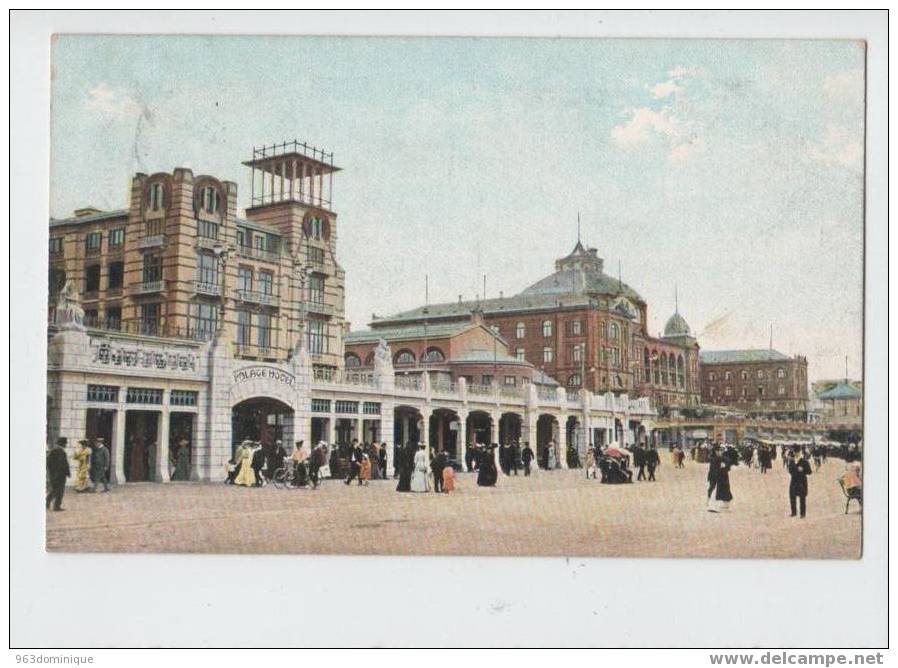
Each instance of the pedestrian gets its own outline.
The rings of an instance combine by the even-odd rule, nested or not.
[[[474,470],[475,466],[476,450],[475,452],[476,445],[467,445],[465,453],[465,462],[466,470],[470,472]]]
[[[245,439],[235,452],[234,457],[237,472],[233,482],[236,485],[248,487],[255,486],[256,480],[252,466],[252,459],[253,455],[252,442]]]
[[[441,451],[436,454],[431,463],[431,469],[433,477],[434,487],[434,492],[442,492],[443,486],[443,472],[448,465],[448,457],[444,451]]]
[[[655,470],[661,463],[657,449],[650,448],[645,451],[646,464],[648,468],[648,481],[656,481],[655,474]]]
[[[305,486],[307,484],[306,467],[310,459],[310,454],[308,450],[305,446],[303,440],[298,440],[295,445],[290,457],[293,469],[293,487]]]
[[[448,465],[443,468],[442,475],[442,491],[447,494],[452,493],[455,489],[455,473],[454,468],[450,465]]]
[[[709,465],[707,477],[707,480],[709,484],[707,494],[709,508],[712,493],[716,489],[720,464],[719,448],[715,445],[711,447],[711,450],[709,456]]]
[[[250,461],[254,477],[254,486],[259,487],[265,486],[266,482],[263,476],[262,472],[265,466],[266,458],[265,452],[260,442],[256,442],[253,447]]]
[[[363,453],[361,457],[359,476],[359,484],[367,486],[372,475],[372,467],[371,460],[368,454]]]
[[[596,466],[595,455],[592,448],[587,449],[585,464],[586,478],[589,479],[589,478],[596,479]]]
[[[276,471],[284,466],[285,459],[287,458],[287,453],[283,445],[281,440],[276,440],[274,446],[269,448],[266,453],[266,465],[265,476],[268,481],[272,480]]]
[[[413,469],[410,484],[410,488],[412,492],[428,492],[429,488],[427,472],[428,472],[428,459],[424,443],[419,443],[417,452],[415,453],[413,461]]]
[[[498,474],[495,463],[495,456],[493,450],[498,446],[494,444],[488,447],[484,447],[479,454],[478,463],[478,475],[477,482],[478,486],[492,487],[496,485]]]
[[[396,464],[398,468],[398,482],[396,491],[401,492],[411,492],[411,479],[414,466],[414,457],[416,450],[410,442],[404,446],[400,447],[396,460]]]
[[[523,465],[525,477],[530,476],[531,472],[531,464],[534,458],[533,450],[529,447],[529,442],[525,442],[524,447],[521,453],[521,457]]]
[[[520,455],[520,449],[518,444],[515,442],[510,445],[509,454],[509,467],[513,472],[516,477],[518,474],[518,463]]]
[[[846,494],[849,499],[856,499],[862,507],[862,488],[861,465],[856,462],[851,462],[846,465],[846,471],[839,477]]]
[[[377,455],[377,460],[381,478],[386,479],[387,477],[387,446],[385,442],[381,442]]]
[[[729,475],[729,470],[732,465],[732,458],[726,456],[727,452],[716,459],[717,466],[715,503],[709,505],[708,511],[717,513],[724,512],[729,510],[729,504],[733,498],[730,486]]]
[[[636,446],[634,450],[634,465],[638,468],[637,481],[642,480],[646,480],[645,469],[647,461],[646,454],[641,446]]]
[[[805,458],[803,453],[796,448],[792,452],[789,459],[788,470],[790,475],[789,496],[790,502],[791,518],[796,516],[797,504],[800,518],[805,518],[806,514],[806,499],[808,492],[808,485],[807,476],[812,475],[811,465]]]
[[[76,474],[74,487],[76,492],[86,492],[90,490],[89,477],[89,468],[91,453],[87,440],[78,440],[78,447],[73,455],[78,467]]]
[[[177,450],[175,454],[175,463],[174,470],[171,477],[172,481],[188,481],[190,478],[190,452],[189,441],[186,439],[181,439],[178,444]]]
[[[554,470],[557,465],[556,460],[555,445],[554,441],[550,441],[547,446],[547,470]]]
[[[96,446],[91,455],[91,477],[93,481],[92,492],[97,492],[99,484],[103,485],[103,492],[109,492],[109,486],[108,482],[109,476],[109,467],[111,458],[109,450],[106,446],[103,438],[97,438]]]
[[[64,497],[66,480],[70,477],[71,472],[67,456],[64,448],[67,443],[67,438],[60,437],[47,453],[46,460],[46,468],[49,491],[46,497],[46,508],[50,509],[52,503],[53,511],[60,511],[65,510],[61,506]]]
[[[358,441],[354,439],[349,454],[349,473],[345,481],[345,485],[349,485],[353,479],[358,479],[358,484],[362,486],[363,482],[360,477],[361,468],[363,453],[361,448],[358,444]]]

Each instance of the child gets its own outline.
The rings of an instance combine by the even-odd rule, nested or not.
[[[237,463],[232,459],[226,462],[225,470],[226,472],[226,477],[225,484],[234,484],[237,473]]]
[[[595,457],[592,449],[588,449],[586,456],[586,476],[588,480],[591,477],[596,480],[596,472]]]
[[[442,491],[447,494],[455,490],[455,473],[453,468],[450,464],[443,468],[442,475],[442,483],[443,487]]]
[[[369,458],[366,453],[362,458],[359,477],[361,484],[368,485],[371,475],[371,463]]]

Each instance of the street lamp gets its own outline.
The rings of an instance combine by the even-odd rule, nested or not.
[[[294,274],[298,277],[299,287],[298,306],[299,318],[297,336],[297,341],[294,350],[298,349],[302,346],[302,342],[304,334],[306,311],[306,295],[305,291],[307,278],[312,274],[312,268],[310,264],[304,264],[301,260],[295,259],[293,264]]]
[[[223,329],[224,325],[226,305],[226,267],[229,256],[235,250],[233,246],[225,246],[217,239],[213,247],[213,252],[216,258],[221,276],[220,308],[219,331]]]

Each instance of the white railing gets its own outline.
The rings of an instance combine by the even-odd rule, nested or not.
[[[396,376],[394,382],[397,389],[417,391],[421,391],[423,387],[423,383],[419,377]]]
[[[165,280],[159,280],[155,281],[147,281],[135,284],[131,287],[132,294],[147,294],[160,292],[164,290],[165,284]]]
[[[250,246],[237,245],[236,250],[237,255],[240,256],[252,259],[275,263],[279,262],[279,254],[274,252],[255,248]]]
[[[557,388],[553,387],[539,386],[537,388],[537,395],[539,400],[557,403],[558,399],[558,395]]]
[[[217,283],[210,283],[197,280],[194,283],[194,290],[197,294],[201,294],[213,296],[221,296],[221,285]]]
[[[314,382],[343,385],[364,386],[374,386],[376,383],[373,374],[361,372],[348,371],[340,371],[336,369],[318,367],[313,369],[312,376]]]
[[[335,308],[331,305],[320,302],[306,301],[304,305],[307,312],[323,315],[333,315]]]
[[[165,238],[165,234],[156,234],[154,235],[147,235],[138,240],[138,248],[142,249],[155,247],[164,245]]]

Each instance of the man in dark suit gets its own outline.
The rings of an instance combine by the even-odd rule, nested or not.
[[[111,459],[109,450],[106,446],[103,438],[97,438],[96,445],[91,455],[91,478],[93,482],[93,486],[91,491],[98,492],[98,485],[103,484],[103,492],[109,492],[109,486],[108,482],[109,476],[109,468]]]
[[[50,508],[52,502],[54,511],[64,510],[61,506],[65,490],[66,479],[70,476],[70,468],[67,456],[64,448],[67,443],[67,438],[58,438],[55,445],[47,452],[46,465],[49,487],[49,492],[46,497],[46,509]]]
[[[788,464],[788,468],[790,475],[790,482],[789,491],[791,516],[796,517],[796,505],[799,506],[800,517],[804,518],[806,514],[806,498],[808,491],[808,485],[807,476],[812,474],[811,465],[800,451],[796,449],[790,455]]]
[[[377,456],[377,460],[379,471],[380,469],[381,478],[386,479],[387,477],[387,456],[386,443],[382,442],[378,450]]]
[[[646,454],[641,446],[636,446],[634,449],[634,464],[638,469],[637,481],[646,479],[645,471],[646,461]]]
[[[508,458],[509,456],[508,465],[510,470],[512,471],[516,477],[518,473],[519,446],[515,443],[512,443],[509,448]]]
[[[655,471],[660,462],[660,458],[656,448],[649,448],[644,451],[644,456],[648,469],[648,481],[655,481]]]
[[[263,481],[262,470],[265,466],[266,458],[266,454],[264,449],[260,443],[256,443],[254,446],[254,451],[251,458],[251,467],[253,470],[255,478],[255,485],[261,487],[264,483]]]
[[[347,479],[344,481],[348,486],[355,477],[358,481],[358,485],[362,485],[363,482],[360,476],[362,459],[364,454],[357,440],[353,440],[351,449],[349,453],[350,463],[350,470]]]
[[[448,464],[448,457],[444,451],[441,451],[436,454],[431,463],[431,467],[434,483],[434,492],[440,493],[443,488],[443,470]]]
[[[521,453],[521,457],[524,469],[524,475],[528,477],[531,473],[531,464],[534,458],[534,454],[533,450],[529,447],[529,442],[525,442],[524,447]]]

